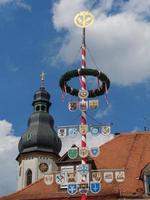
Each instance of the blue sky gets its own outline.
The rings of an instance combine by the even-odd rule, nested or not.
[[[45,2],[29,0],[25,2],[30,6],[31,10],[21,8],[13,3],[9,3],[0,7],[0,53],[1,82],[0,87],[1,92],[0,105],[0,118],[5,119],[12,123],[16,134],[19,135],[25,130],[28,117],[32,111],[32,107],[31,105],[33,94],[39,87],[39,74],[43,69],[46,73],[46,88],[51,94],[51,100],[53,104],[51,108],[51,112],[55,119],[56,126],[58,125],[74,123],[74,118],[79,115],[79,112],[71,113],[66,109],[66,104],[61,102],[61,92],[58,86],[59,79],[62,74],[68,70],[74,68],[73,64],[69,64],[59,61],[53,62],[55,55],[59,54],[59,49],[62,47],[61,44],[64,39],[64,32],[56,30],[53,24],[52,11],[54,1],[44,0]],[[148,79],[139,84],[124,86],[112,83],[108,96],[111,108],[107,114],[102,117],[94,119],[100,122],[109,122],[113,123],[113,131],[131,131],[137,128],[143,131],[144,119],[150,117],[148,110],[150,99],[150,92],[148,89]],[[101,106],[98,112],[104,113],[107,107],[104,101],[104,97],[100,97],[103,106]],[[96,112],[92,112],[91,115],[96,115]],[[78,41],[81,42],[80,34],[79,36]],[[92,122],[89,118],[89,123],[95,123],[94,121]],[[79,53],[77,59],[81,59]],[[77,53],[78,52],[74,52],[74,58]],[[105,73],[105,66],[103,66],[103,70]],[[63,113],[63,117],[58,114]],[[70,98],[66,97],[67,102]]]
[[[108,75],[111,81],[111,86],[108,93],[109,105],[108,107],[103,96],[99,98],[100,102],[100,108],[96,111],[89,111],[88,123],[93,124],[98,122],[103,123],[113,123],[112,132],[119,132],[142,131],[145,125],[150,128],[150,111],[149,107],[150,99],[150,59],[149,55],[150,49],[150,33],[149,18],[150,2],[146,0],[138,0],[122,1],[104,0],[98,1],[78,0],[74,1],[66,0],[57,1],[47,0],[0,0],[0,89],[1,93],[0,104],[0,111],[1,133],[4,133],[2,138],[10,134],[13,139],[17,138],[15,145],[17,144],[19,135],[20,137],[27,127],[27,122],[29,117],[32,112],[32,100],[34,92],[40,87],[40,81],[39,76],[42,70],[46,73],[46,89],[50,92],[52,105],[50,112],[55,120],[55,125],[74,124],[80,123],[79,111],[72,113],[68,111],[67,104],[71,99],[67,94],[63,103],[61,97],[61,91],[58,85],[61,75],[68,71],[80,67],[80,63],[81,57],[79,52],[81,44],[81,30],[74,26],[73,19],[76,13],[82,10],[90,9],[95,16],[95,23],[87,29],[86,40],[88,48],[95,62],[91,61],[89,53],[87,53],[87,67],[96,67]],[[96,87],[94,79],[91,86]],[[14,151],[16,156],[16,145]],[[0,154],[0,159],[4,158]],[[90,87],[91,81],[88,85]]]

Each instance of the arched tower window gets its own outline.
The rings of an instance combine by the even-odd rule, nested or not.
[[[26,173],[26,185],[30,185],[32,182],[32,172],[29,168]]]

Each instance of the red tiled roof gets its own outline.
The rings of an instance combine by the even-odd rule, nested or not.
[[[97,196],[96,194],[96,199],[117,199],[117,195],[124,196],[138,197],[142,197],[144,189],[143,182],[139,178],[141,171],[150,161],[150,132],[143,132],[139,133],[128,133],[117,136],[115,138],[101,146],[100,149],[101,153],[98,157],[94,159],[97,169],[113,169],[124,168],[126,177],[124,182],[118,183],[115,181],[107,185],[102,179],[102,190]],[[71,197],[65,192],[58,190],[58,186],[55,183],[50,186],[46,186],[43,181],[44,180],[40,180],[35,183],[27,187],[22,190],[12,194],[5,197],[0,198],[0,200],[12,200],[39,199],[43,200],[50,199],[48,200],[59,199],[63,200],[67,199],[78,200],[81,195],[79,194],[76,196]],[[89,194],[89,199],[95,199],[95,195]]]
[[[122,134],[118,136],[106,144],[102,145],[101,148],[101,153],[98,157],[94,159],[96,164],[97,168],[101,169],[105,169],[124,168],[125,170],[126,178],[124,182],[118,184],[119,189],[121,194],[132,194],[136,195],[138,192],[136,191],[140,191],[144,190],[143,186],[143,182],[139,179],[141,171],[150,161],[150,132],[143,132],[139,133]]]

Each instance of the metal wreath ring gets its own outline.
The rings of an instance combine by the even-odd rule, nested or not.
[[[67,82],[71,80],[72,78],[80,76],[94,76],[98,78],[102,83],[98,88],[92,90],[88,90],[89,94],[89,98],[98,96],[102,95],[109,89],[110,85],[110,81],[108,77],[102,72],[95,69],[84,69],[80,68],[82,69],[78,69],[66,72],[61,78],[59,82],[59,87],[60,85],[61,90],[74,96],[78,96],[79,90],[80,89],[73,88],[68,85]]]

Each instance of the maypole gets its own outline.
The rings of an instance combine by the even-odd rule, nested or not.
[[[81,135],[81,147],[71,147],[68,151],[68,159],[76,159],[79,155],[81,158],[81,164],[77,165],[71,166],[71,171],[66,167],[66,171],[62,170],[53,172],[52,174],[45,174],[44,179],[45,184],[50,185],[53,183],[54,175],[55,173],[55,180],[58,185],[63,188],[65,187],[69,195],[76,195],[77,191],[81,193],[81,200],[87,200],[87,196],[89,191],[95,194],[99,193],[101,190],[101,186],[102,176],[106,183],[110,183],[113,181],[114,173],[115,171],[115,178],[118,183],[123,182],[125,178],[125,174],[124,169],[118,169],[112,170],[111,168],[108,172],[108,169],[93,169],[91,168],[87,158],[90,152],[90,157],[97,157],[100,151],[98,147],[92,147],[88,150],[86,140],[87,136],[87,132],[90,132],[93,136],[97,136],[101,134],[108,136],[110,133],[110,126],[100,126],[102,125],[94,126],[88,125],[86,120],[88,107],[95,110],[98,106],[98,100],[90,100],[90,98],[98,97],[106,93],[110,86],[110,81],[106,74],[99,70],[86,67],[86,45],[85,34],[86,28],[94,22],[94,17],[91,13],[86,11],[82,11],[75,16],[74,21],[77,26],[82,29],[81,61],[81,65],[77,68],[67,72],[61,76],[59,83],[62,92],[67,93],[78,98],[78,100],[76,101],[69,102],[68,107],[69,111],[75,111],[79,108],[81,115],[81,123],[78,125],[69,126],[65,126],[59,127],[58,131],[58,135],[61,139],[67,136],[73,137],[80,133]],[[89,90],[87,88],[86,79],[89,76],[95,77],[98,82],[97,87]],[[78,77],[80,80],[80,89],[70,86],[69,81],[72,79]],[[44,73],[42,76],[44,77]]]
[[[90,13],[86,11],[82,11],[84,12],[81,12],[75,16],[74,21],[76,25],[77,26],[81,28],[82,28],[82,38],[81,55],[82,60],[81,63],[81,69],[85,69],[86,67],[86,50],[85,33],[86,27],[90,25],[94,20],[94,16]],[[84,75],[82,76],[81,77],[81,89],[82,91],[86,91],[86,76]],[[86,125],[86,111],[81,111],[81,125]],[[81,146],[82,148],[86,148],[86,133],[87,135],[86,131],[85,134],[82,134],[81,142]],[[87,163],[87,159],[88,158],[84,157],[82,159],[82,165],[85,165]],[[87,195],[86,194],[82,194],[81,200],[85,200],[87,199]],[[82,178],[82,183],[86,183],[86,175],[83,175]],[[86,104],[86,99],[82,99],[82,104]]]
[[[79,187],[79,191],[82,195],[81,200],[85,200],[87,199],[87,195],[89,188],[89,181],[88,177],[89,173],[89,166],[87,162],[88,150],[86,142],[86,139],[88,130],[88,126],[86,120],[87,108],[88,108],[87,104],[88,104],[87,98],[91,98],[103,95],[109,88],[110,84],[110,81],[108,77],[102,72],[95,69],[92,69],[86,68],[86,49],[85,34],[86,28],[94,22],[94,17],[91,13],[86,11],[82,11],[75,16],[74,21],[77,27],[82,28],[82,36],[81,55],[82,59],[81,60],[81,64],[80,68],[76,69],[77,70],[68,71],[64,74],[62,76],[59,82],[59,84],[63,92],[68,93],[73,96],[78,96],[76,97],[80,98],[79,104],[79,108],[81,112],[81,123],[79,127],[79,131],[81,135],[81,146],[79,149],[79,155],[81,158],[81,163],[78,170],[82,177],[80,184],[79,182],[77,188],[77,183],[74,183],[68,184],[67,192],[72,195],[76,193]],[[87,91],[86,81],[86,77],[88,76],[92,76],[96,77],[99,82],[101,82],[96,89],[88,90]],[[81,89],[73,88],[74,87],[69,86],[68,82],[73,78],[74,78],[79,76],[81,85]],[[95,190],[95,184],[97,184],[98,188],[99,191],[100,187],[100,183],[95,182],[93,183],[94,187],[94,192]]]
[[[82,58],[81,68],[84,69],[86,68],[86,51],[85,36],[85,28],[83,28],[83,38],[81,50]],[[86,76],[81,76],[81,88],[82,90],[86,90]],[[86,125],[86,111],[81,111],[82,115],[81,113],[81,124]],[[86,147],[86,132],[85,135],[82,135],[81,147],[83,148]],[[82,196],[81,200],[86,200],[87,198],[86,194],[82,194]],[[82,163],[83,165],[86,164],[86,158],[82,158]],[[86,182],[86,176],[84,176],[83,175],[82,180],[83,183]],[[83,99],[82,99],[83,104],[84,102],[85,101],[87,100]]]

